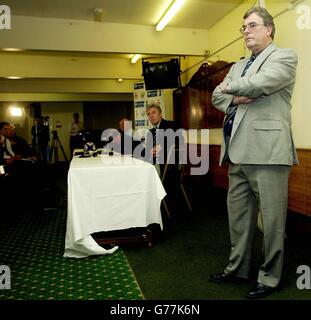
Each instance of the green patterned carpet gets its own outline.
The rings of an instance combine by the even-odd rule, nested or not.
[[[73,259],[63,258],[64,242],[66,222],[66,212],[60,210],[56,212],[45,212],[35,217],[25,217],[16,227],[0,225],[0,265],[8,265],[11,270],[11,290],[0,290],[0,300],[104,300],[142,300],[143,296],[123,251],[119,249],[113,255],[97,256],[80,259]]]

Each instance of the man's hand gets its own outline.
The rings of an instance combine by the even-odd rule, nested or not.
[[[255,99],[246,97],[244,96],[234,96],[233,101],[232,99],[232,104],[234,105],[247,104],[251,103],[255,101]]]
[[[116,135],[118,136],[113,137],[112,143],[113,143],[117,144],[121,142],[121,134]]]
[[[246,104],[252,103],[256,99],[246,97],[244,96],[234,96],[232,103],[233,105]],[[222,93],[227,93],[227,91],[226,89],[228,84],[220,84],[219,87]]]

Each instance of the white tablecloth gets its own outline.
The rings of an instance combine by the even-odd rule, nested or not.
[[[153,165],[131,157],[118,155],[111,156],[105,155],[100,155],[96,157],[86,158],[73,157],[68,174],[68,208],[67,225],[64,257],[82,258],[90,255],[107,254],[113,253],[117,247],[107,250],[99,246],[91,236],[94,232],[118,230],[134,227],[145,227],[152,223],[157,223],[162,227],[162,222],[160,208],[161,201],[166,194],[160,179]]]

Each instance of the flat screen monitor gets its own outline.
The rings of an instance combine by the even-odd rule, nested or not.
[[[143,61],[143,73],[146,90],[162,89],[171,88],[178,88],[180,85],[180,67],[178,59],[172,59],[169,61],[163,62],[151,63]]]

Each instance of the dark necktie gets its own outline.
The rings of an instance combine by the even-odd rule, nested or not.
[[[158,127],[156,127],[154,128],[153,137],[153,147],[155,147],[158,143]]]
[[[231,136],[232,128],[238,105],[234,107],[230,109],[232,109],[230,113],[226,115],[223,128],[225,137],[229,137]],[[255,60],[256,56],[252,55],[247,62],[242,72],[241,77],[243,77],[246,73],[249,68],[253,62]]]
[[[254,55],[252,55],[249,59],[247,63],[244,68],[243,73],[242,71],[241,77],[243,77],[246,73],[249,68],[255,59],[257,57]]]
[[[152,147],[154,148],[158,143],[158,127],[153,127],[151,130],[153,140],[153,144]],[[155,156],[151,155],[149,159],[153,164],[157,163],[157,156]]]

